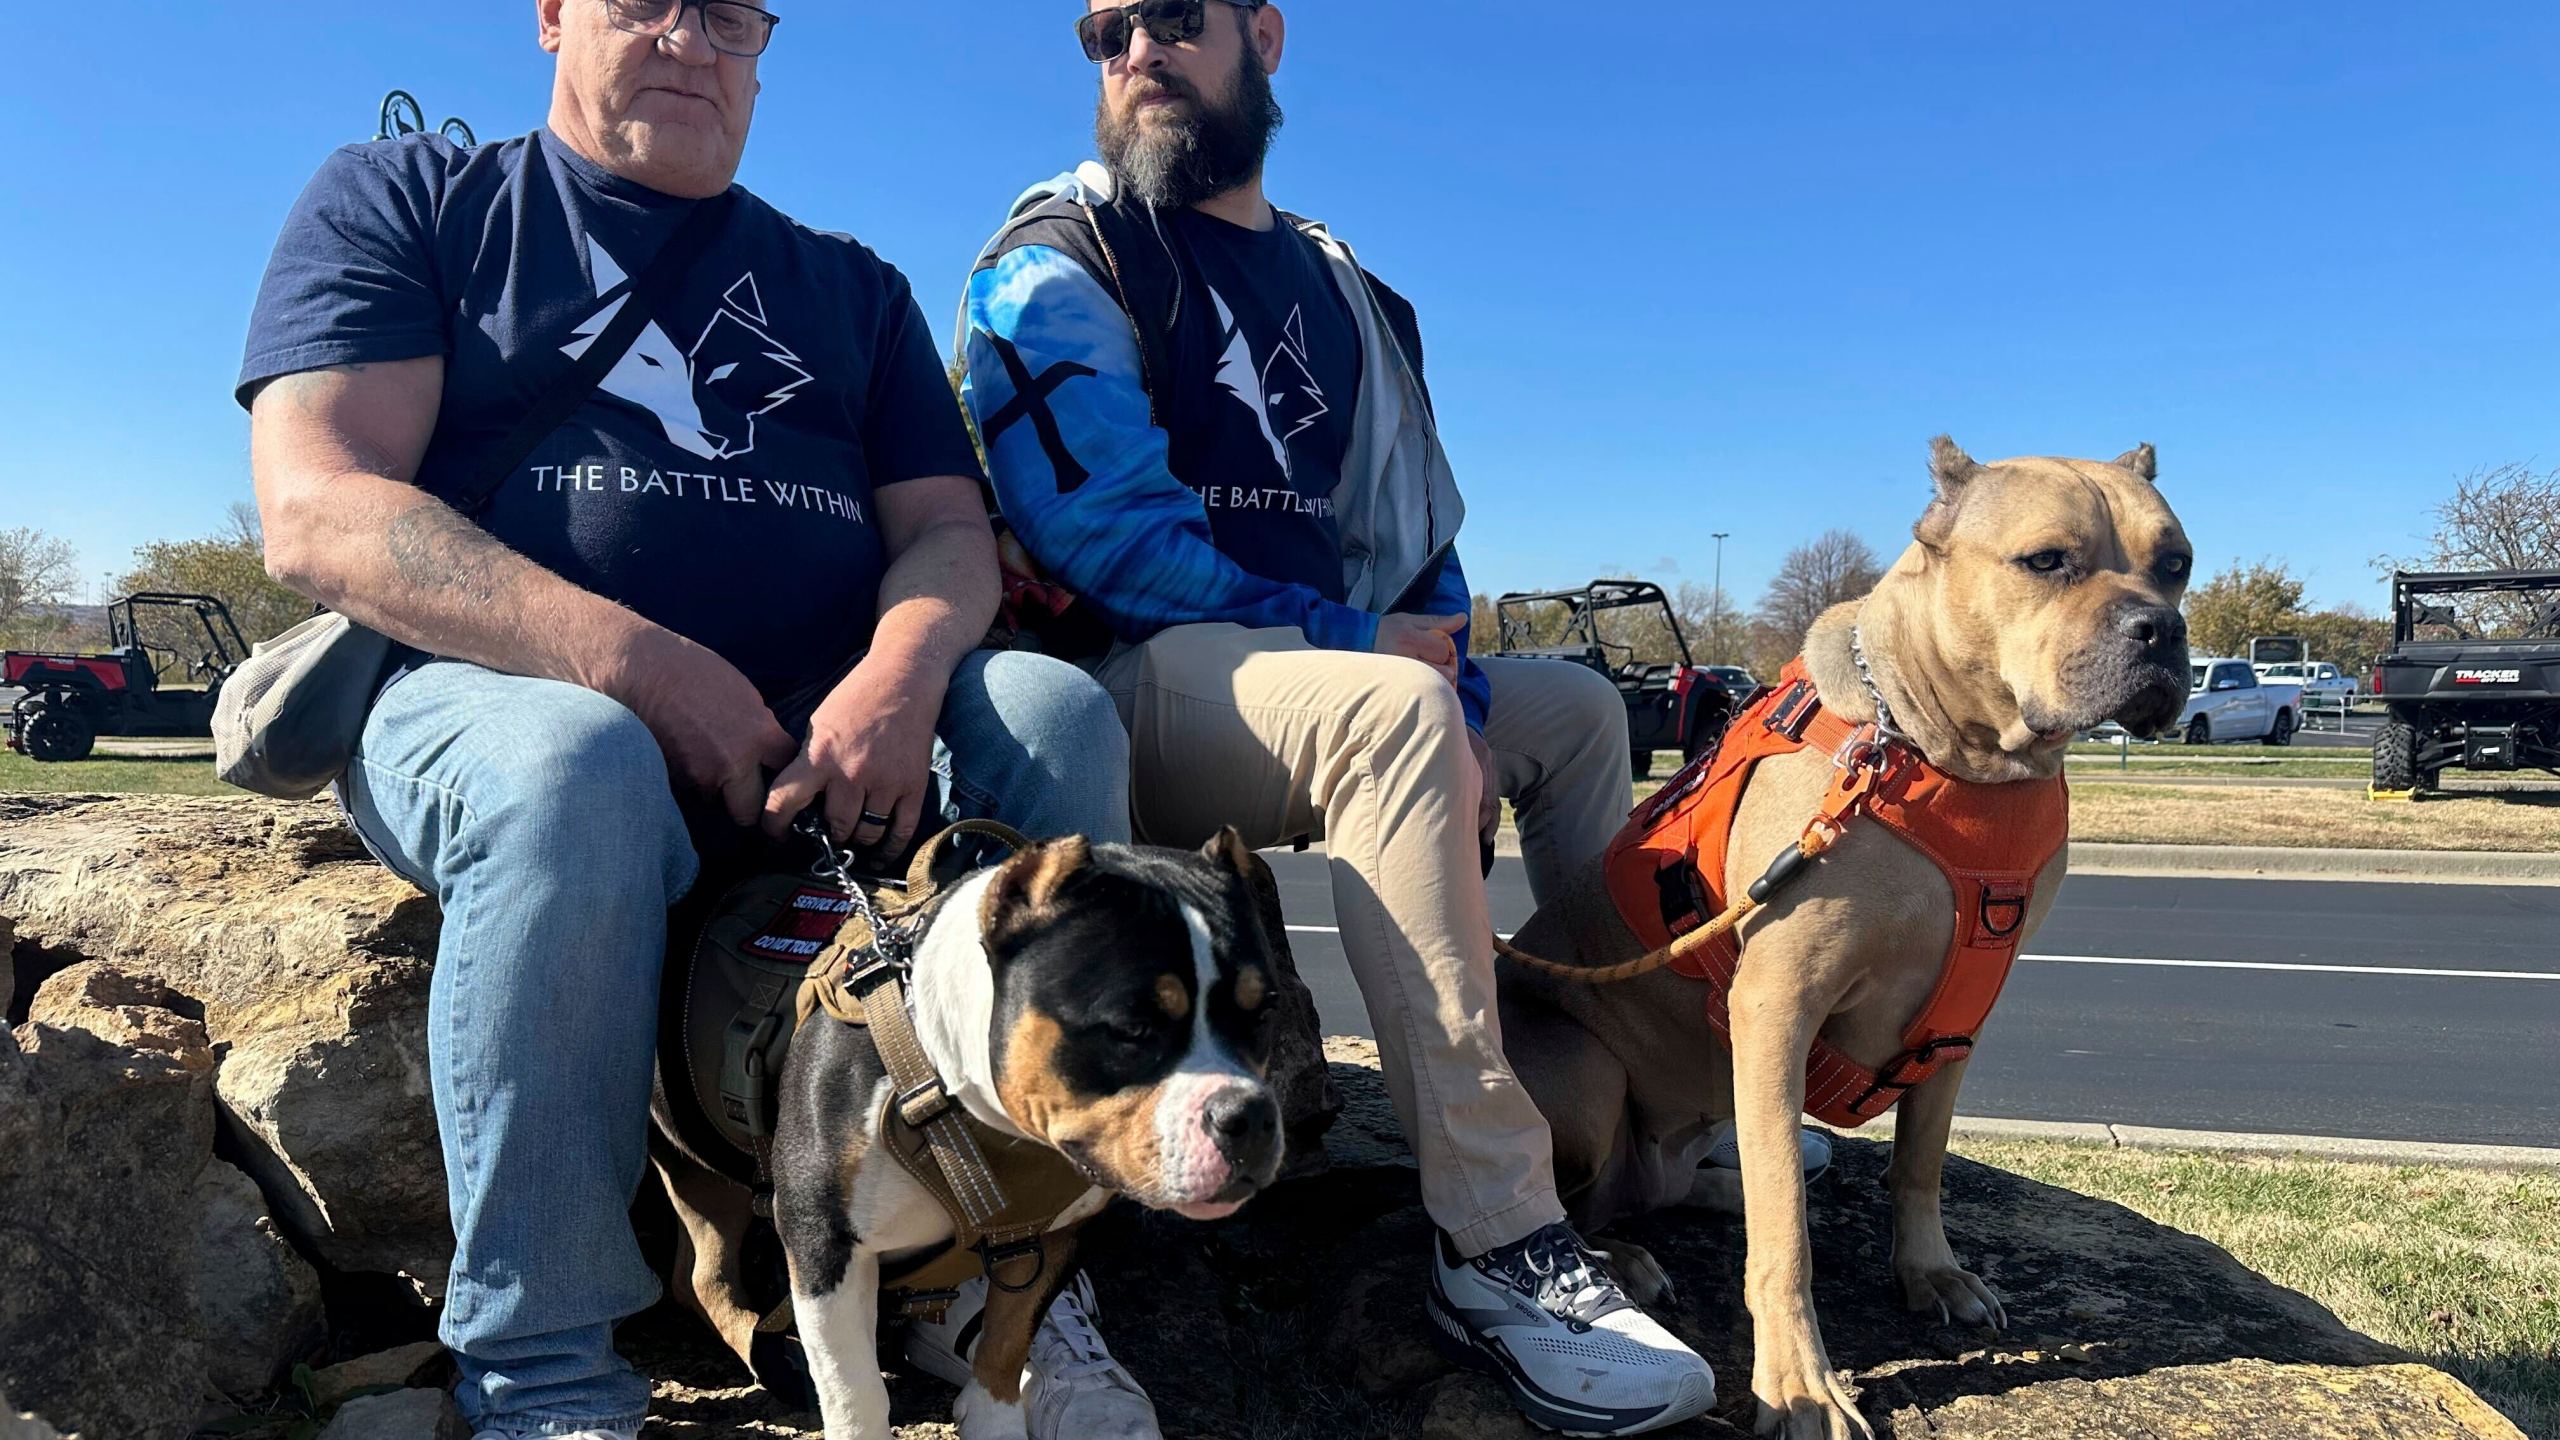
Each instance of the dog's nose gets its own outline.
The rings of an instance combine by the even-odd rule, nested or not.
[[[2184,645],[2186,641],[2186,621],[2180,612],[2171,607],[2159,605],[2135,605],[2127,607],[2120,615],[2117,624],[2119,634],[2143,647],[2147,653],[2159,654]]]
[[[1241,1168],[1252,1169],[1276,1146],[1278,1131],[1277,1104],[1266,1090],[1239,1086],[1216,1095],[1202,1108],[1203,1126],[1224,1153]]]

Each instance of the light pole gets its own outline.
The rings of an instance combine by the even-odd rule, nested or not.
[[[1724,647],[1725,635],[1722,619],[1725,597],[1721,585],[1721,560],[1724,541],[1729,538],[1730,532],[1712,532],[1712,537],[1716,542],[1715,577],[1712,604],[1714,638],[1713,643],[1719,653],[1716,663],[1724,663],[1726,659],[1721,653]]]

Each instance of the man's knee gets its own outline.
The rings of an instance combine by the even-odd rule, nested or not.
[[[1349,716],[1354,733],[1374,740],[1413,744],[1453,744],[1462,749],[1466,726],[1463,707],[1453,686],[1435,670],[1419,662],[1379,656],[1346,657],[1343,663],[1357,669],[1358,679]]]
[[[1042,655],[1004,651],[963,667],[946,702],[943,736],[952,753],[952,783],[964,810],[978,809],[1038,837],[1079,833],[1108,843],[1128,840],[1130,745],[1111,698],[1098,682],[1076,667]]]
[[[530,846],[561,861],[579,857],[630,863],[684,844],[684,821],[672,795],[664,756],[652,734],[633,712],[606,696],[563,684],[527,715],[524,733],[510,738],[512,753],[493,798],[477,807],[477,818],[494,831],[484,839],[497,846]]]
[[[1068,758],[1080,763],[1107,749],[1119,751],[1124,769],[1127,737],[1110,694],[1080,668],[1047,656],[1025,652],[1004,652],[988,658],[984,680],[989,702],[1000,713],[1008,730],[1034,758]]]

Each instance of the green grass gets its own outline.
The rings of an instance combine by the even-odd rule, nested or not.
[[[2366,751],[2348,751],[2331,758],[2299,753],[2287,759],[2247,759],[2231,763],[2216,763],[2211,759],[2189,759],[2175,755],[2150,758],[2137,754],[2129,765],[2120,765],[2115,755],[2083,756],[2075,752],[2070,758],[2066,772],[2073,778],[2123,778],[2133,780],[2160,777],[2190,777],[2214,779],[2243,785],[2267,778],[2295,778],[2360,780],[2369,778],[2371,763]]]
[[[2071,758],[2117,758],[2120,752],[2129,754],[2136,766],[2150,760],[2166,762],[2277,760],[2329,757],[2369,763],[2370,745],[2330,747],[2300,744],[2284,747],[2250,744],[2221,744],[2191,747],[2174,741],[2162,743],[2137,743],[2124,747],[2104,743],[2084,742],[2074,743],[2067,752]]]
[[[216,778],[208,755],[166,756],[100,756],[77,762],[41,764],[18,753],[0,750],[0,793],[36,793],[237,795],[243,793]]]
[[[1975,1159],[2119,1204],[2220,1245],[2251,1269],[2319,1301],[2350,1326],[2407,1350],[2458,1377],[2538,1440],[2560,1440],[2560,1244],[2560,1173],[2481,1171],[2129,1150],[2046,1142],[1959,1140],[1954,1148]]]

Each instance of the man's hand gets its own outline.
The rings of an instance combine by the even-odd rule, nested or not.
[[[735,824],[753,825],[767,798],[766,773],[790,762],[794,749],[790,735],[776,720],[751,682],[719,655],[672,632],[652,626],[637,632],[616,682],[601,688],[632,710],[657,738],[677,784],[717,796]]]
[[[778,839],[801,812],[823,799],[827,829],[832,838],[894,855],[904,850],[918,828],[927,787],[935,729],[947,679],[896,667],[874,653],[831,692],[813,717],[809,740],[779,777],[764,802],[763,829]]]
[[[1493,755],[1482,733],[1470,728],[1466,732],[1471,750],[1482,781],[1478,819],[1480,841],[1488,846],[1494,843],[1500,824],[1502,799]]]
[[[1381,616],[1372,649],[1377,653],[1403,656],[1424,662],[1454,684],[1458,675],[1460,658],[1455,636],[1469,622],[1466,615],[1434,616],[1398,613]]]

